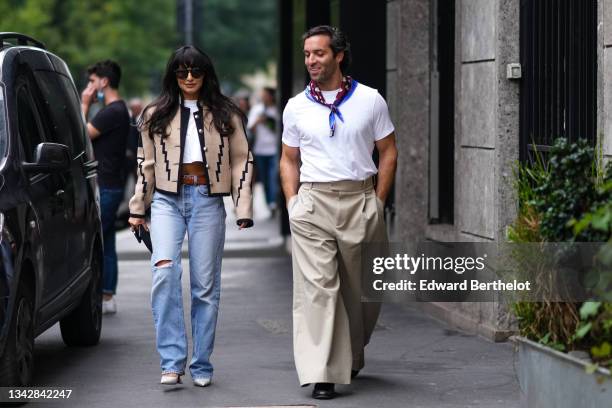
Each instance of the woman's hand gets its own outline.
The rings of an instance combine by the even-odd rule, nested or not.
[[[128,220],[128,222],[132,231],[135,231],[138,227],[140,225],[144,225],[145,230],[149,230],[145,220],[144,218],[130,217]]]

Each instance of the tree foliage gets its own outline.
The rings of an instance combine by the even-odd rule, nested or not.
[[[162,71],[169,52],[176,43],[175,36],[174,4],[165,0],[150,0],[145,3],[133,1],[111,0],[17,0],[0,3],[0,27],[2,31],[15,31],[30,35],[45,43],[48,49],[64,59],[67,63],[79,88],[85,84],[84,72],[87,66],[99,60],[110,58],[115,60],[121,65],[123,72],[121,88],[128,95],[140,94],[150,88],[152,77],[157,76]]]
[[[213,60],[220,80],[236,85],[240,82],[240,76],[266,67],[268,63],[276,57],[276,39],[278,34],[276,20],[276,0],[202,0],[204,13],[203,18],[203,26],[199,31],[200,43]]]
[[[176,11],[176,0],[149,0],[145,2],[133,0],[2,0],[0,4],[0,31],[15,31],[29,35],[45,43],[48,49],[66,61],[79,88],[84,87],[86,67],[97,61],[109,58],[116,60],[121,66],[123,71],[121,90],[127,96],[139,95],[148,91],[157,92],[162,74],[171,51],[181,43],[177,30]],[[220,78],[237,84],[241,75],[264,67],[273,56],[275,5],[275,0],[264,0],[257,2],[242,0],[203,0],[203,27],[199,29],[204,46],[214,59]]]

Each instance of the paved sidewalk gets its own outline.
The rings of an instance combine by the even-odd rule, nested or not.
[[[290,259],[284,258],[234,258],[224,260],[220,316],[213,362],[215,366],[214,385],[205,389],[193,387],[188,375],[183,386],[165,387],[159,385],[159,364],[155,349],[153,327],[149,303],[150,277],[148,261],[121,261],[120,291],[117,299],[119,310],[117,315],[105,317],[101,344],[94,348],[70,349],[63,346],[57,326],[37,339],[35,384],[74,388],[74,399],[60,404],[45,403],[45,406],[80,407],[130,406],[135,407],[248,407],[282,405],[316,405],[322,407],[436,407],[518,407],[519,392],[514,367],[513,351],[511,344],[497,344],[453,330],[412,308],[384,305],[379,325],[367,350],[366,367],[352,385],[337,387],[342,396],[332,401],[316,401],[309,398],[310,388],[299,388],[293,365],[291,331],[291,292]],[[188,279],[184,280],[184,290],[187,294]]]
[[[184,385],[165,387],[158,384],[160,373],[158,356],[156,352],[150,304],[150,268],[146,250],[138,246],[130,233],[122,233],[119,238],[120,270],[116,315],[104,317],[102,338],[99,346],[88,348],[68,348],[64,346],[57,325],[36,340],[36,365],[34,383],[40,386],[70,388],[74,390],[71,400],[45,402],[44,407],[242,407],[287,406],[416,408],[485,407],[518,407],[520,394],[514,366],[514,356],[511,344],[495,344],[481,338],[456,331],[410,307],[385,304],[371,344],[366,348],[366,367],[352,385],[336,387],[341,396],[331,401],[318,401],[310,398],[311,387],[300,389],[293,363],[291,325],[291,264],[288,256],[261,257],[239,256],[254,251],[245,249],[256,244],[274,247],[278,229],[273,221],[259,220],[258,227],[251,231],[228,230],[227,248],[234,254],[223,261],[221,302],[215,350],[212,359],[215,369],[213,385],[203,389],[192,385],[189,375],[184,378]],[[188,273],[183,274],[184,303],[188,306]],[[182,266],[186,272],[188,265],[185,259]],[[186,322],[190,314],[186,306]],[[254,252],[265,253],[265,248]]]

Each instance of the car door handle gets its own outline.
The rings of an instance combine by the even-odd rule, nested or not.
[[[56,191],[55,194],[56,197],[60,197],[64,195],[65,193],[66,192],[62,189],[60,189]]]

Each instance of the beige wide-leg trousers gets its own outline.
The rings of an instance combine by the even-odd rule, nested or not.
[[[345,181],[326,183],[303,183],[296,198],[289,203],[289,217],[292,236],[293,280],[293,326],[294,356],[300,384],[323,382],[342,384],[350,384],[351,369],[361,369],[364,364],[364,346],[368,343],[375,326],[380,309],[380,303],[361,302],[361,256],[361,244],[370,242],[387,243],[387,237],[384,223],[383,204],[374,193],[372,178],[362,181]]]

